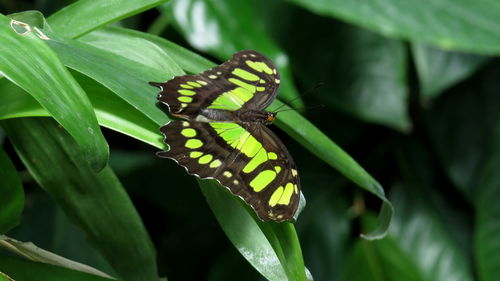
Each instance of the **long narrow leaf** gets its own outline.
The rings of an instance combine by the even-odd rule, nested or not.
[[[20,27],[6,17],[0,14],[0,57],[0,73],[33,96],[73,137],[78,144],[83,150],[87,159],[96,170],[100,170],[106,165],[108,157],[108,146],[101,132],[91,105],[84,92],[74,80],[55,54],[47,45],[45,41],[37,37],[33,31],[22,36],[9,26]]]
[[[67,133],[57,127],[53,121],[47,118],[30,119],[26,118],[19,118],[1,122],[8,136],[25,165],[38,183],[53,197],[71,219],[86,232],[90,240],[108,260],[124,280],[158,280],[155,258],[155,252],[148,235],[137,213],[125,191],[111,169],[107,167],[99,173],[94,172],[81,157],[81,153]]]
[[[70,260],[58,255],[42,249],[38,247],[34,244],[30,242],[23,242],[10,238],[6,236],[0,235],[0,246],[5,248],[11,251],[32,261],[40,262],[59,266],[103,277],[110,278],[110,276],[96,269],[86,265]]]
[[[0,267],[2,271],[14,280],[19,281],[38,281],[42,280],[59,281],[109,281],[114,279],[105,278],[90,274],[72,270],[52,265],[34,262],[11,257],[0,253]],[[7,281],[12,281],[8,279],[4,279]]]
[[[318,157],[340,172],[349,179],[359,186],[380,198],[383,202],[379,216],[379,224],[377,228],[371,232],[362,236],[367,239],[378,239],[383,238],[386,234],[394,211],[392,205],[385,195],[382,186],[353,159],[332,141],[328,137],[305,118],[293,110],[287,110],[278,99],[269,107],[273,108],[280,107],[286,110],[278,115],[277,125],[284,130],[303,146]],[[298,167],[300,168],[301,163],[297,163]]]
[[[281,240],[282,243],[290,243],[290,245],[281,245],[274,231],[282,232],[290,232],[294,233],[293,226],[288,223],[277,225],[273,228],[265,223],[257,222],[258,219],[251,213],[254,212],[243,206],[241,201],[228,193],[213,181],[199,181],[202,184],[201,189],[217,219],[228,237],[242,255],[264,276],[269,280],[307,280],[305,277],[305,271],[300,248],[294,247],[298,240],[296,236],[288,240]],[[284,254],[284,248],[293,249],[293,253]],[[288,236],[284,235],[281,238]]]
[[[81,36],[86,33],[115,21],[129,17],[158,5],[167,0],[145,0],[141,1],[131,0],[81,0],[74,3],[53,14],[47,19],[53,29],[60,35],[67,37],[73,38]]]

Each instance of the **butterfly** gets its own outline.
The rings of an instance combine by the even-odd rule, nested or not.
[[[296,166],[286,147],[281,141],[267,126],[275,120],[277,113],[264,111],[277,96],[280,79],[278,71],[270,59],[255,51],[246,50],[235,53],[231,59],[218,66],[197,75],[178,76],[164,83],[156,82],[148,83],[161,89],[157,99],[167,106],[171,115],[183,119],[171,121],[159,129],[165,135],[164,142],[168,145],[169,150],[157,152],[157,156],[172,159],[185,168],[189,174],[204,178],[215,179],[234,194],[240,197],[255,210],[258,217],[264,221],[273,220],[279,222],[293,219],[300,201],[300,184]]]

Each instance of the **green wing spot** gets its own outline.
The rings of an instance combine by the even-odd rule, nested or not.
[[[196,82],[204,86],[207,85],[208,85],[208,83],[202,80],[197,80]]]
[[[197,158],[201,156],[202,154],[203,156],[203,152],[195,151],[191,152],[190,153],[190,158]]]
[[[224,176],[228,178],[232,177],[232,173],[228,171],[225,171],[223,174]]]
[[[197,88],[201,87],[201,85],[197,83],[192,81],[188,81],[187,84],[194,87],[198,87]]]
[[[198,163],[201,164],[206,164],[212,161],[213,157],[211,154],[207,154],[205,155],[200,158],[199,157]]]
[[[209,123],[215,130],[218,134],[221,137],[230,145],[234,148],[239,150],[251,159],[245,166],[242,171],[245,173],[249,173],[253,171],[261,164],[268,160],[268,155],[276,158],[277,160],[277,156],[274,152],[267,153],[260,142],[255,139],[252,135],[243,128],[237,124],[233,123],[226,123],[212,122],[214,123]]]
[[[183,95],[192,96],[196,94],[196,92],[191,90],[178,90],[179,93]]]
[[[278,158],[276,153],[272,152],[269,152],[268,154],[268,158],[271,160],[276,160]]]
[[[211,168],[216,168],[220,166],[221,166],[222,162],[220,160],[216,159],[217,160],[212,161],[209,166]]]
[[[186,84],[180,84],[180,87],[186,89],[193,89],[193,87]]]
[[[249,173],[255,170],[260,164],[264,163],[267,159],[266,153],[264,149],[262,149],[253,157],[243,169],[242,171],[245,173]]]
[[[284,189],[282,186],[279,186],[274,192],[271,196],[268,203],[272,207],[276,206],[283,193]]]
[[[279,174],[281,170],[281,167],[279,166],[275,166],[274,168],[277,174]]]
[[[284,205],[288,205],[290,202],[291,197],[293,193],[294,187],[295,186],[291,183],[287,183],[285,187],[284,191],[281,197],[278,202],[278,204]]]
[[[242,103],[238,102],[233,96],[230,96],[227,92],[218,96],[212,103],[208,108],[219,109],[233,110],[233,111],[238,109],[242,107]]]
[[[182,97],[178,97],[177,99],[182,102],[189,103],[193,100],[192,99],[191,97],[181,96]]]
[[[230,91],[241,99],[246,102],[246,101],[250,100],[253,96],[253,94],[246,89],[241,87],[238,87]]]
[[[183,129],[181,132],[182,135],[189,138],[196,136],[196,130],[195,130],[191,128],[186,128],[188,129]]]
[[[274,72],[266,63],[262,62],[257,62],[249,60],[247,60],[246,63],[248,66],[255,70],[259,72],[263,72],[264,71],[265,73],[270,75],[274,73],[275,74]]]
[[[232,73],[237,76],[246,80],[251,81],[257,81],[261,79],[258,76],[251,73],[240,68],[235,68]]]
[[[247,83],[242,81],[242,80],[234,78],[229,78],[228,81],[247,90],[252,94],[254,94],[256,91],[256,87]]]
[[[276,176],[276,172],[271,170],[265,170],[261,172],[248,184],[253,188],[255,192],[259,192],[264,189],[267,185],[273,181]]]
[[[202,146],[203,144],[203,142],[201,140],[197,139],[190,139],[186,141],[185,146],[188,148],[192,149],[196,149]]]

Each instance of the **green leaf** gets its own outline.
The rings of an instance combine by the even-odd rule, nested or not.
[[[394,129],[405,132],[411,129],[407,106],[409,94],[407,84],[407,52],[402,42],[385,38],[371,32],[326,18],[317,18],[303,12],[295,14],[295,25],[291,25],[285,34],[292,32],[296,34],[291,38],[287,39],[293,49],[289,52],[293,55],[299,76],[308,89],[314,89],[319,84],[321,85],[311,93],[323,103],[340,111],[345,112],[366,121],[385,125]],[[303,42],[307,42],[307,49],[303,49]],[[322,36],[310,31],[317,30]],[[309,19],[303,21],[298,19]]]
[[[4,150],[0,148],[0,195],[0,234],[4,234],[16,225],[18,224],[24,207],[24,193],[20,178],[13,164]]]
[[[87,239],[87,234],[80,228],[70,221],[61,208],[55,203],[51,196],[38,186],[26,171],[26,181],[28,186],[37,187],[30,189],[29,197],[29,204],[26,205],[23,212],[22,223],[9,232],[9,237],[16,237],[17,240],[24,241],[32,241],[36,246],[66,258],[92,267],[111,276],[119,276],[116,272],[98,251],[98,249],[92,246]],[[42,262],[42,260],[34,260],[38,262]],[[11,251],[15,248],[10,247]]]
[[[376,229],[367,234],[361,235],[367,239],[381,239],[386,235],[393,213],[393,208],[391,203],[385,196],[382,186],[351,157],[305,118],[298,113],[285,106],[278,100],[275,100],[270,108],[282,107],[284,111],[279,114],[277,120],[277,125],[286,132],[304,147],[319,158],[337,170],[360,187],[370,192],[378,197],[383,201],[379,217],[379,224]],[[303,189],[307,192],[307,187]],[[300,163],[298,163],[299,168],[300,170]]]
[[[500,214],[500,207],[498,203],[498,199],[500,195],[500,175],[498,172],[500,165],[500,115],[498,117],[494,134],[494,140],[488,151],[489,157],[481,174],[479,183],[476,190],[477,194],[475,202],[476,213],[475,238],[474,236],[476,264],[478,269],[479,280],[486,281],[490,281],[497,280],[500,275],[500,224],[498,217]]]
[[[1,122],[9,138],[24,164],[42,188],[50,194],[72,220],[87,233],[89,239],[101,252],[120,275],[123,280],[158,280],[157,273],[155,251],[140,218],[123,188],[111,169],[107,167],[99,173],[94,172],[83,160],[80,152],[72,140],[63,130],[59,129],[53,121],[47,118],[19,118]]]
[[[141,1],[129,0],[84,0],[75,2],[53,14],[47,19],[51,26],[57,34],[65,37],[76,38],[107,24],[129,17],[149,9],[167,0],[145,0]]]
[[[352,222],[347,200],[340,190],[346,187],[345,184],[339,185],[331,182],[336,178],[330,174],[332,173],[311,172],[312,167],[308,167],[306,171],[302,170],[301,181],[302,185],[307,187],[312,186],[322,186],[327,182],[334,188],[319,188],[315,190],[307,189],[307,204],[306,209],[301,214],[300,219],[296,224],[302,247],[303,254],[309,270],[313,273],[316,280],[326,280],[339,281],[344,274],[347,262],[346,261],[347,247],[352,236],[351,222]],[[347,182],[343,178],[342,182]]]
[[[0,236],[0,246],[10,250],[11,251],[32,261],[40,262],[45,263],[67,268],[77,271],[84,272],[95,275],[107,278],[111,278],[112,277],[98,270],[86,265],[67,259],[58,255],[42,249],[38,247],[32,243],[28,242],[23,242],[1,235]]]
[[[288,223],[263,223],[258,220],[247,206],[214,181],[200,181],[201,189],[217,219],[227,236],[240,253],[265,277],[269,280],[307,280],[304,266],[297,236],[292,224]]]
[[[0,267],[4,273],[8,275],[15,280],[20,281],[38,281],[42,280],[61,281],[105,281],[114,280],[93,275],[56,266],[24,260],[18,258],[10,257],[4,254],[0,254]],[[7,279],[6,279],[8,281],[12,281]]]
[[[63,39],[51,34],[51,40],[48,42],[51,48],[58,54],[65,65],[90,77],[105,86],[152,120],[159,124],[163,124],[167,122],[168,118],[163,111],[156,106],[156,101],[157,89],[149,85],[147,81],[163,81],[171,78],[180,73],[169,73],[165,70],[161,71],[141,63],[136,62],[119,55],[114,54],[78,41],[69,39]]]
[[[83,150],[87,159],[95,170],[100,170],[105,166],[108,158],[108,146],[101,132],[91,105],[87,97],[51,49],[46,45],[46,41],[37,37],[34,30],[23,36],[18,35],[10,26],[10,19],[0,14],[0,41],[4,42],[0,46],[0,71],[2,75],[29,93],[68,131]]]
[[[74,71],[73,75],[85,91],[89,93],[89,98],[95,108],[96,115],[100,125],[111,129],[132,137],[158,148],[163,148],[162,138],[158,130],[158,125],[139,111],[107,89],[90,78]],[[5,119],[21,117],[51,116],[35,99],[13,84],[7,81],[0,81],[0,119]]]
[[[414,141],[407,141],[404,146],[400,146],[399,157],[399,166],[402,170],[403,181],[394,185],[391,189],[390,198],[396,210],[392,225],[386,239],[375,242],[377,252],[383,262],[382,267],[390,280],[429,281],[447,280],[452,281],[473,281],[471,258],[471,234],[472,222],[470,214],[465,210],[465,206],[457,204],[455,198],[450,198],[449,193],[444,191],[436,184],[437,170],[427,148]]]
[[[256,50],[271,58],[279,69],[282,81],[281,86],[280,97],[289,102],[298,108],[304,107],[293,83],[289,59],[285,52],[280,49],[263,25],[261,14],[258,5],[252,0],[229,1],[215,0],[175,0],[167,5],[161,5],[162,11],[171,14],[178,29],[182,32],[189,43],[199,50],[210,53],[222,60],[227,60],[238,51],[246,49]]]
[[[344,278],[341,280],[350,281],[384,281],[389,280],[385,274],[381,264],[381,260],[376,251],[374,243],[362,240],[356,242],[352,248],[350,255],[348,257],[348,262],[345,271]]]
[[[421,99],[424,103],[438,96],[443,91],[457,83],[467,78],[473,74],[490,59],[488,57],[456,52],[451,52],[421,44],[413,43],[411,47],[415,59],[415,63],[419,79]]]
[[[426,126],[432,143],[442,167],[453,184],[460,190],[467,200],[473,199],[482,169],[488,158],[488,149],[492,142],[493,131],[498,121],[500,102],[497,86],[500,73],[500,67],[494,64],[486,68],[486,72],[477,79],[451,91],[436,101],[432,109],[425,113]]]
[[[103,28],[94,31],[78,39],[79,40],[104,51],[119,55],[140,64],[156,69],[161,73],[165,72],[169,74],[179,75],[184,74],[182,69],[171,57],[167,51],[148,39],[159,37],[154,36],[145,36],[149,34],[122,28]]]
[[[500,7],[495,0],[470,1],[466,0],[443,0],[439,1],[427,0],[409,0],[405,1],[389,0],[382,2],[374,0],[368,0],[361,3],[354,1],[332,0],[318,0],[314,1],[302,0],[288,0],[321,15],[336,17],[350,23],[355,24],[387,36],[397,38],[426,43],[448,50],[459,50],[485,54],[500,54],[500,21]]]
[[[9,277],[9,276],[4,273],[0,272],[0,281],[12,281],[13,279]]]
[[[141,48],[139,52],[137,48],[127,48],[125,51],[122,47],[117,49],[122,51],[119,54],[126,57],[136,57],[138,53],[143,52],[149,53],[160,52],[156,49],[160,49],[169,56],[160,59],[161,61],[166,60],[171,64],[171,59],[186,72],[197,74],[217,65],[195,53],[184,48],[174,43],[160,37],[142,32],[124,28],[111,26],[100,29],[79,38],[80,41],[85,42],[91,45],[102,48],[106,48],[106,41],[110,38],[117,42],[126,42],[130,40],[138,41],[146,40],[155,45],[148,46],[144,44],[144,48]],[[164,66],[163,62],[154,61],[149,58],[141,58],[141,62],[153,67],[158,66]],[[164,67],[167,69],[177,69],[177,66],[168,66]],[[178,74],[183,73],[176,70],[171,72]],[[147,47],[154,48],[154,50],[149,50]]]
[[[447,225],[450,218],[446,215],[454,215],[455,220],[461,219],[464,215],[459,210],[454,213],[443,213],[443,206],[437,204],[446,204],[445,201],[429,194],[430,189],[419,185],[402,184],[394,187],[390,197],[397,211],[389,233],[386,239],[375,242],[376,248],[385,265],[383,266],[390,280],[429,281],[447,280],[452,281],[472,281],[472,271],[469,257],[462,247],[454,237]],[[461,231],[467,231],[467,224],[461,224]]]

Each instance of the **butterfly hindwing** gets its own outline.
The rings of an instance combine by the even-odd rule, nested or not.
[[[165,143],[169,145],[169,151],[158,152],[158,156],[172,158],[187,169],[189,173],[204,178],[215,178],[223,185],[230,189],[232,193],[242,198],[255,209],[260,219],[265,221],[269,220],[284,221],[292,218],[297,208],[299,199],[299,181],[295,165],[283,144],[268,128],[261,124],[251,124],[247,125],[227,122],[214,122],[208,123],[192,121],[171,121],[160,129],[165,134]]]
[[[255,51],[240,51],[233,56],[231,60],[204,72],[198,75],[190,75],[178,76],[164,83],[150,82],[150,84],[160,87],[161,91],[158,97],[161,102],[167,104],[171,114],[193,120],[199,113],[201,109],[210,108],[234,111],[244,108],[248,109],[263,110],[270,104],[275,97],[280,83],[279,73],[272,62],[266,57]]]

